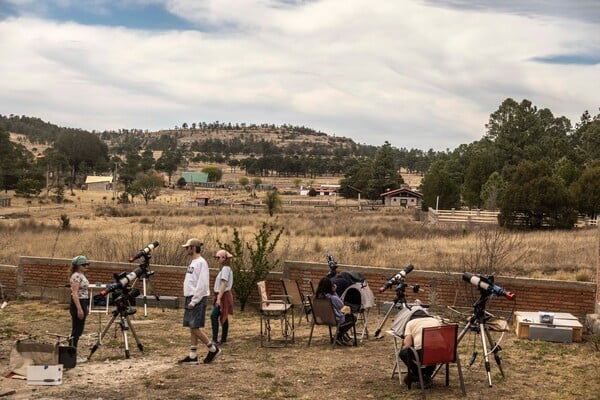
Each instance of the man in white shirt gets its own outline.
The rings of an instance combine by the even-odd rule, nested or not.
[[[191,238],[183,245],[191,259],[184,281],[183,288],[185,300],[184,311],[183,326],[190,328],[190,354],[178,362],[181,364],[198,364],[197,347],[198,339],[207,346],[208,352],[203,361],[205,363],[210,363],[220,355],[221,349],[211,342],[204,331],[207,301],[210,294],[210,281],[208,265],[206,261],[200,254],[203,244],[199,239]]]
[[[408,367],[408,373],[405,378],[404,382],[410,387],[410,383],[418,381],[418,368],[414,361],[413,354],[409,347],[414,347],[421,357],[422,353],[422,332],[424,328],[431,327],[436,327],[441,325],[439,320],[429,315],[424,311],[420,311],[412,315],[411,319],[406,325],[404,331],[404,337],[402,350],[400,352],[400,357]],[[431,376],[435,369],[435,365],[424,367],[422,370],[426,387],[431,385]]]

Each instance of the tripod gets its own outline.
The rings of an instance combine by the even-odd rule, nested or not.
[[[130,301],[139,295],[139,290],[135,289],[132,294],[132,289],[128,286],[121,287],[121,293],[114,299],[115,309],[112,313],[112,316],[100,334],[97,341],[93,347],[88,358],[89,359],[102,344],[102,340],[113,323],[119,318],[118,324],[122,333],[125,350],[125,358],[130,359],[129,345],[127,333],[130,330],[137,344],[138,349],[143,353],[143,344],[140,342],[134,327],[129,317],[131,315],[135,313],[136,311],[129,308]],[[135,291],[137,293],[134,297]]]
[[[463,329],[457,338],[457,344],[460,343],[464,336],[470,331],[481,337],[482,348],[485,362],[485,366],[489,388],[492,387],[491,371],[490,358],[490,354],[493,354],[495,362],[503,378],[505,377],[499,353],[502,349],[499,343],[501,339],[497,342],[493,339],[489,329],[486,326],[487,322],[494,316],[485,310],[486,304],[492,293],[486,290],[480,289],[480,298],[473,304],[474,312],[467,320]],[[469,367],[473,364],[478,354],[475,350],[471,356],[469,362]],[[440,364],[436,369],[433,375],[437,373],[442,366]]]

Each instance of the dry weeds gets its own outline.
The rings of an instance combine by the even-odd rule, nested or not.
[[[192,207],[184,205],[189,193],[178,191],[163,195],[150,205],[112,206],[109,193],[76,192],[72,203],[60,206],[49,204],[26,204],[23,199],[15,199],[13,207],[0,209],[5,219],[0,219],[0,264],[17,265],[20,256],[60,257],[69,258],[82,253],[94,260],[124,261],[136,250],[155,240],[160,241],[160,249],[155,252],[154,264],[181,265],[186,262],[178,246],[192,235],[204,240],[206,252],[217,250],[218,241],[227,242],[232,239],[234,227],[247,241],[251,240],[263,221],[286,228],[274,255],[277,259],[325,262],[325,253],[331,250],[340,264],[398,268],[410,263],[423,270],[492,273],[500,275],[587,281],[595,280],[594,269],[598,262],[598,229],[584,229],[565,231],[515,233],[499,233],[474,226],[446,228],[424,225],[415,211],[364,208],[361,212],[347,200],[337,200],[338,207],[313,207],[285,206],[283,212],[269,218],[265,210],[233,208],[228,206]],[[211,194],[213,198],[259,201],[244,194],[222,191]],[[69,216],[71,230],[60,230],[60,214]],[[488,260],[491,247],[495,260]]]

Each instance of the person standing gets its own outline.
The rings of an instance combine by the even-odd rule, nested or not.
[[[210,363],[221,354],[221,349],[215,344],[210,341],[204,331],[207,300],[210,294],[210,290],[209,271],[207,262],[200,254],[203,246],[202,242],[195,238],[191,238],[182,247],[186,249],[187,253],[191,260],[186,272],[183,287],[185,300],[184,309],[183,326],[190,329],[190,353],[184,358],[179,361],[180,364],[198,364],[197,347],[199,339],[208,348],[208,352],[203,361],[205,363]]]
[[[89,263],[87,257],[80,255],[73,258],[71,262],[70,277],[71,298],[70,305],[70,313],[72,322],[72,326],[70,338],[70,345],[77,349],[79,339],[83,334],[86,318],[89,312],[89,282],[85,274],[89,269]],[[80,363],[87,361],[85,358],[78,355],[77,362]]]
[[[215,298],[211,314],[212,336],[212,341],[220,345],[227,342],[229,325],[228,320],[228,315],[233,314],[233,296],[231,292],[233,284],[233,272],[230,266],[231,261],[233,257],[228,251],[222,249],[217,252],[215,257],[220,267],[220,271],[215,280],[214,288]],[[218,342],[219,323],[222,327],[221,340]]]

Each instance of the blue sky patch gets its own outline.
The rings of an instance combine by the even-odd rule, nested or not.
[[[600,56],[585,55],[571,54],[564,54],[560,55],[554,55],[542,57],[536,57],[531,60],[542,63],[553,64],[564,64],[587,65],[595,65],[600,64]]]
[[[30,15],[59,22],[74,22],[82,25],[123,27],[132,29],[153,30],[206,30],[202,27],[168,12],[161,4],[144,4],[112,2],[107,2],[95,6],[87,1],[77,2],[65,7],[53,2],[48,2],[42,7],[26,7],[20,9],[6,1],[0,0],[0,20],[11,16]]]

